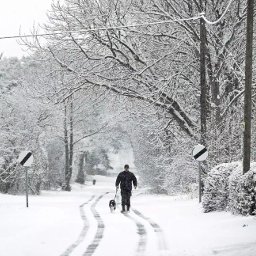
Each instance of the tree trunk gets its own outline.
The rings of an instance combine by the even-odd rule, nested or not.
[[[62,188],[63,190],[67,190],[68,191],[70,186],[69,183],[70,182],[69,175],[69,152],[68,135],[67,118],[67,106],[65,102],[64,109],[64,138],[65,156],[65,173],[64,175],[65,183]]]
[[[243,161],[243,173],[249,172],[250,166],[251,144],[251,113],[252,105],[251,96],[252,74],[252,63],[253,29],[253,18],[254,4],[254,0],[248,0],[247,5],[247,23],[246,46],[246,50],[245,73],[245,83],[244,106],[244,126],[245,124],[244,130]]]
[[[80,153],[79,158],[78,168],[78,172],[76,180],[77,183],[84,184],[85,180],[84,165],[85,152],[81,152],[83,153]]]
[[[71,96],[70,109],[69,123],[70,127],[69,142],[69,173],[68,178],[70,183],[70,181],[72,176],[73,168],[73,157],[74,153],[73,148],[74,148],[73,141],[73,103],[72,98]]]

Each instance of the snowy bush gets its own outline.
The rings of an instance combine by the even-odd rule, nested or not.
[[[242,172],[242,168],[233,171],[229,178],[229,192],[228,205],[227,209],[233,213],[236,214],[248,215],[255,214],[255,204],[256,190],[255,192],[256,184],[255,178],[256,176],[256,164],[254,163],[253,163],[250,171],[243,175]]]
[[[228,198],[229,194],[228,189],[229,185],[228,183],[228,179],[232,171],[240,167],[241,163],[237,162],[233,162],[235,163],[227,163],[221,164],[213,168],[209,173],[206,179],[205,180],[204,189],[204,193],[202,202],[204,210],[204,212],[208,212],[216,210],[225,210],[227,206]]]
[[[252,163],[250,171],[243,175],[242,170],[242,162],[232,162],[234,163],[222,164],[217,166],[212,169],[208,175],[205,181],[205,187],[203,199],[203,207],[205,212],[208,212],[216,210],[228,210],[235,214],[240,214],[244,215],[255,214],[256,182],[256,163]]]

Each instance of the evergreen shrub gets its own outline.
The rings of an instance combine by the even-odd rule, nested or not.
[[[205,187],[203,199],[203,204],[204,212],[208,212],[218,210],[226,210],[230,211],[234,214],[249,215],[256,214],[256,207],[255,203],[256,195],[256,163],[252,163],[250,171],[243,175],[242,170],[242,166],[241,162],[233,162],[219,165],[215,167],[209,172],[208,176],[205,181]]]
[[[228,179],[232,171],[237,168],[239,164],[238,162],[233,162],[235,163],[227,163],[221,164],[213,168],[209,173],[205,180],[204,187],[204,193],[202,203],[204,211],[204,212],[208,212],[218,210],[225,210],[227,206],[228,198],[229,195],[228,190]]]
[[[255,183],[256,171],[255,164],[254,162],[254,166],[252,166],[250,171],[243,175],[242,172],[242,168],[236,170],[230,175],[229,180],[229,192],[228,205],[227,210],[231,211],[233,214],[250,215],[255,214],[255,203],[256,193],[255,189],[256,189]]]

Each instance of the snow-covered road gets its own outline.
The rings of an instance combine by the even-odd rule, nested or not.
[[[25,208],[25,196],[0,195],[0,239],[1,243],[0,256],[74,256],[78,255],[111,256],[205,256],[211,255],[230,256],[256,256],[256,217],[249,217],[235,216],[225,212],[216,212],[204,214],[196,199],[142,194],[140,190],[134,192],[132,199],[132,211],[128,214],[120,214],[120,204],[115,212],[111,213],[108,204],[109,200],[113,199],[115,191],[113,178],[97,177],[97,183],[93,187],[90,182],[86,186],[74,185],[72,192],[54,191],[43,191],[41,196],[29,196],[29,208]]]

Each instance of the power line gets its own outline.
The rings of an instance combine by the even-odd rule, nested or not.
[[[143,23],[135,24],[118,26],[108,27],[92,28],[88,29],[74,30],[62,31],[58,31],[50,33],[32,34],[21,35],[7,36],[0,37],[0,40],[5,39],[25,38],[32,37],[38,37],[54,35],[66,34],[82,32],[102,31],[106,30],[121,29],[132,27],[138,27],[163,24],[169,23],[180,22],[185,21],[196,20],[201,18],[201,16],[193,16],[195,17],[176,19],[172,20],[158,21],[160,22]]]
[[[47,36],[54,35],[62,34],[65,32],[57,32],[53,33],[49,33],[35,34],[28,34],[22,35],[6,36],[0,37],[0,40],[7,39],[15,39],[22,38],[37,37]],[[68,32],[71,33],[71,31]],[[73,32],[75,32],[74,30]]]
[[[204,13],[200,14],[197,16],[192,17],[188,18],[184,18],[171,20],[159,21],[160,22],[143,23],[127,25],[119,26],[108,27],[94,28],[87,29],[63,31],[59,31],[48,33],[32,34],[18,35],[8,36],[4,36],[0,37],[0,40],[7,39],[29,38],[32,37],[41,37],[46,36],[66,34],[82,32],[102,31],[107,30],[119,29],[123,29],[131,27],[140,27],[154,25],[165,24],[170,23],[187,21],[196,20],[202,18],[204,19],[206,23],[213,25],[217,24],[225,15],[227,12],[233,0],[230,0],[230,1],[221,17],[218,20],[214,21],[209,21],[204,15]]]
[[[220,20],[224,17],[228,10],[233,0],[230,0],[225,10],[219,19],[215,21],[211,21],[207,20],[207,19],[204,15],[203,13],[201,16],[204,20],[205,22],[211,25],[214,25],[220,22]]]

